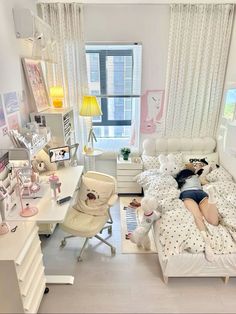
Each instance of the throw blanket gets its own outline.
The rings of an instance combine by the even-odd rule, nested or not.
[[[141,174],[136,180],[145,187],[145,194],[155,196],[159,202],[159,206],[158,210],[162,213],[162,217],[156,229],[159,239],[162,245],[163,253],[166,259],[171,255],[180,254],[185,251],[193,253],[199,253],[204,251],[205,244],[196,225],[192,214],[185,208],[184,204],[179,198],[180,191],[177,188],[177,183],[173,177],[166,175],[161,175],[156,171],[150,170]],[[236,252],[236,184],[232,181],[227,179],[227,181],[216,181],[211,183],[215,188],[216,192],[217,206],[220,216],[220,224],[214,227],[205,221],[207,231],[213,250],[215,254],[228,254]]]

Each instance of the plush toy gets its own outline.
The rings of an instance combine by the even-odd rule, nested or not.
[[[168,174],[174,176],[179,172],[179,168],[177,164],[176,163],[175,158],[173,154],[168,154],[170,155],[166,156],[162,154],[160,154],[158,160],[159,158],[160,166],[160,170],[159,170],[161,174]]]
[[[209,183],[207,179],[206,180],[206,175],[210,173],[213,170],[220,167],[219,166],[219,165],[213,162],[212,161],[209,165],[208,163],[205,159],[201,159],[197,162],[192,162],[185,164],[185,168],[191,170],[196,174],[199,176],[200,181],[202,185]]]
[[[155,210],[156,210],[158,205],[156,200],[155,198],[150,196],[147,197],[147,196],[142,199],[141,204],[141,208],[143,209],[144,213],[142,220],[140,224],[133,232],[128,234],[128,239],[129,239],[139,247],[143,247],[146,250],[150,250],[151,245],[149,236],[148,234],[150,230],[153,223],[161,217],[160,213],[156,213]]]

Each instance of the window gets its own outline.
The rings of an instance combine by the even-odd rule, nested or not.
[[[233,87],[228,88],[225,95],[225,100],[224,111],[224,115],[223,113],[224,118],[231,120],[235,119],[235,115],[236,101],[236,85],[233,89]]]
[[[86,50],[87,66],[89,89],[90,94],[96,95],[100,103],[103,114],[102,116],[93,118],[93,126],[98,141],[95,146],[108,150],[116,150],[125,145],[129,145],[130,138],[133,132],[132,123],[138,121],[137,111],[139,113],[140,99],[141,71],[141,45],[87,45]]]

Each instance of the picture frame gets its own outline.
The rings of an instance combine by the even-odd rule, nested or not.
[[[32,99],[34,103],[35,111],[40,112],[50,108],[50,102],[48,93],[42,69],[41,62],[42,61],[34,59],[26,58],[22,58],[22,64],[23,66],[26,79]]]

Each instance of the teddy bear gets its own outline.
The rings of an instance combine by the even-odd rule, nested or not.
[[[166,156],[162,154],[160,154],[158,158],[160,163],[160,167],[159,172],[162,174],[168,174],[173,176],[174,177],[179,172],[179,168],[177,164],[176,163],[175,158],[173,154],[169,154]]]
[[[142,220],[140,224],[133,232],[128,234],[128,239],[135,243],[138,247],[142,247],[146,250],[150,250],[151,246],[149,235],[148,235],[152,225],[156,220],[160,219],[161,215],[160,213],[155,211],[156,210],[158,206],[157,202],[155,198],[151,196],[145,196],[141,201],[141,208],[142,208],[144,212]]]

